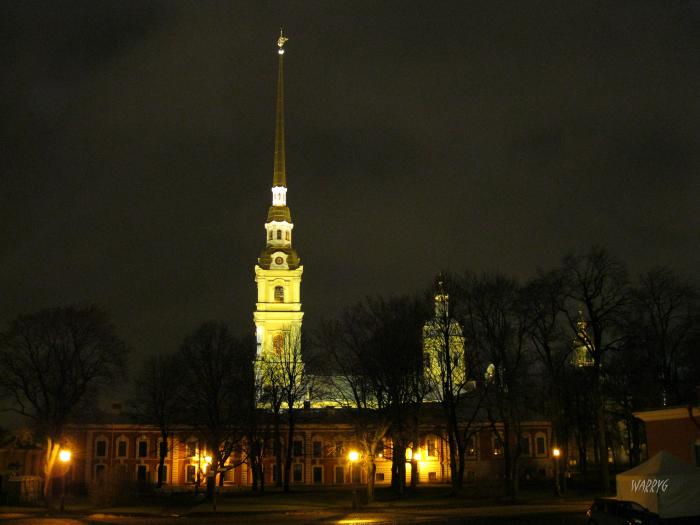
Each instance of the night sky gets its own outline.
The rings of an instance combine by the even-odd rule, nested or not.
[[[285,59],[288,200],[295,225],[295,244],[305,268],[301,291],[306,327],[369,294],[413,293],[426,288],[440,269],[500,270],[522,278],[557,264],[564,253],[598,244],[608,247],[636,272],[661,263],[696,277],[700,259],[700,2],[643,1],[575,2],[518,1],[450,2],[164,2],[86,0],[69,2],[3,2],[0,6],[0,321],[53,305],[87,302],[105,306],[137,356],[176,349],[183,337],[204,320],[226,320],[236,331],[252,333],[255,296],[253,266],[265,243],[263,226],[271,199],[277,36],[282,25],[289,37]]]

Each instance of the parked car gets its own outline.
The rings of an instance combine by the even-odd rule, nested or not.
[[[596,498],[591,506],[586,513],[589,525],[656,525],[660,524],[659,516],[635,502],[610,498]]]

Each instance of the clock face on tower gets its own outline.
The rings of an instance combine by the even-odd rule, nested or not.
[[[282,257],[279,256],[275,258],[275,264],[280,265],[282,265],[284,261]]]

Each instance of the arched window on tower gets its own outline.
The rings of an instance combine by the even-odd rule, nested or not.
[[[281,286],[275,286],[274,291],[274,296],[275,302],[284,302],[284,288]]]
[[[272,240],[273,238],[273,231],[271,230],[269,230],[269,237],[268,235],[269,240]]]
[[[280,240],[282,239],[282,232],[281,230],[277,230],[277,239]]]
[[[289,231],[285,231],[285,240],[288,241],[290,240],[290,233]]]
[[[284,342],[284,338],[283,334],[276,334],[273,338],[273,349],[276,355],[281,355],[283,350]]]

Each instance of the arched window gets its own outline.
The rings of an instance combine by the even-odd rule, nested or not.
[[[288,241],[290,240],[290,233],[289,231],[285,231],[285,240]]]
[[[274,336],[273,341],[273,348],[276,354],[279,355],[281,354],[283,349],[284,343],[284,337],[282,334],[278,334]]]
[[[537,432],[535,435],[535,449],[534,451],[536,456],[540,457],[544,457],[548,455],[547,446],[547,441],[546,434],[542,432]]]
[[[282,232],[281,230],[277,230],[277,239],[280,240],[282,239]]]
[[[275,286],[274,291],[274,296],[275,302],[284,302],[284,288],[281,286]]]
[[[268,239],[271,240],[273,239],[273,232],[274,231],[270,230],[269,231]]]
[[[95,440],[94,457],[99,458],[107,458],[107,438],[103,436],[100,436]]]
[[[128,438],[122,435],[117,439],[116,446],[116,458],[126,458],[128,455]]]

